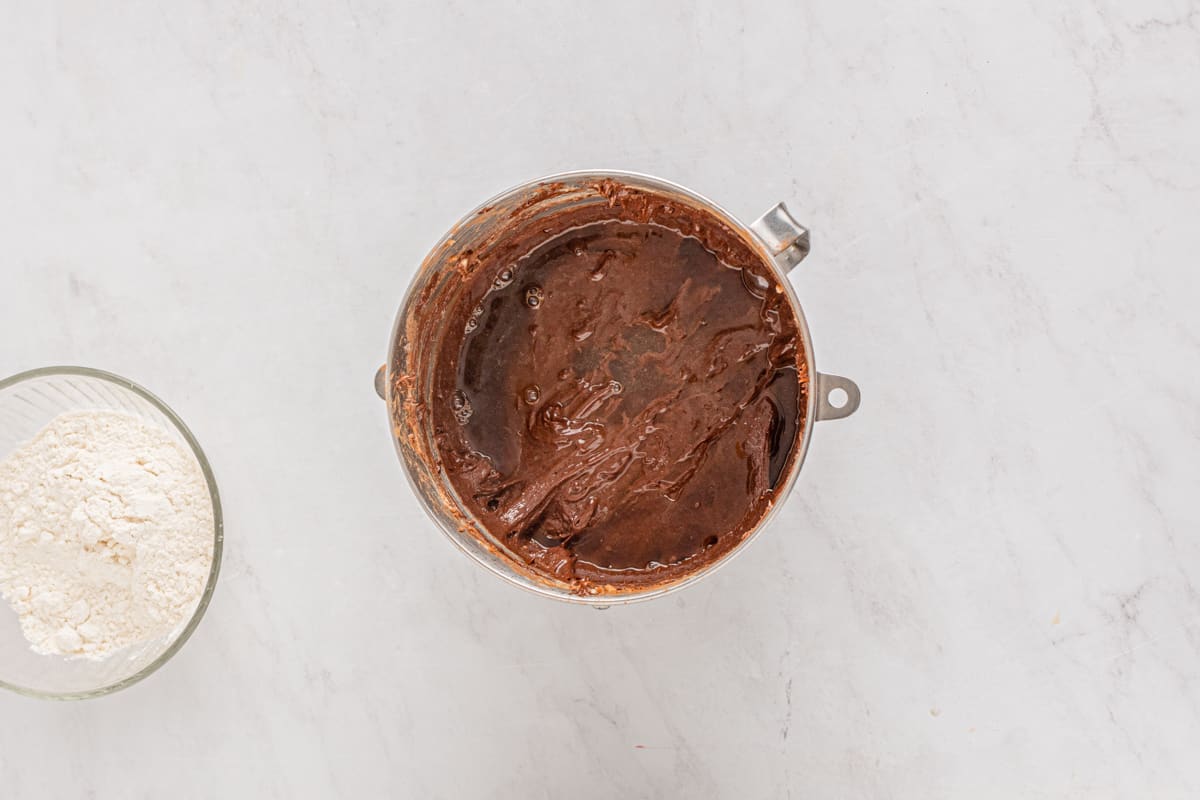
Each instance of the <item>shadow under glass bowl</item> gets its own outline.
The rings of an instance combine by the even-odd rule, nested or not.
[[[33,697],[66,700],[97,697],[125,688],[150,675],[177,653],[198,625],[207,608],[217,581],[223,546],[223,524],[218,491],[210,465],[196,440],[181,419],[162,401],[142,387],[115,374],[88,368],[66,366],[41,368],[0,380],[0,461],[33,437],[60,414],[76,411],[106,410],[126,413],[160,429],[193,455],[205,478],[213,512],[213,559],[204,589],[191,617],[169,634],[123,648],[101,662],[35,654],[22,633],[16,614],[5,600],[0,599],[0,687]]]

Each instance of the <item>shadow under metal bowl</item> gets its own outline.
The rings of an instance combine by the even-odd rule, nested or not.
[[[210,465],[196,440],[181,419],[162,401],[139,385],[110,373],[85,367],[45,367],[0,380],[0,460],[6,457],[18,447],[33,438],[58,415],[75,411],[102,410],[124,412],[162,430],[194,456],[205,478],[214,516],[212,562],[204,589],[189,619],[165,636],[125,647],[101,662],[35,654],[22,633],[17,617],[7,602],[0,600],[0,687],[33,697],[66,700],[97,697],[125,688],[150,675],[176,654],[194,631],[207,608],[217,581],[223,546],[223,525],[218,491]]]

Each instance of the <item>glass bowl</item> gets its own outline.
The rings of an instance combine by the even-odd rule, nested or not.
[[[218,577],[223,545],[223,528],[220,501],[212,470],[200,447],[182,420],[162,401],[137,384],[110,373],[84,367],[48,367],[18,374],[0,381],[0,460],[6,457],[18,447],[31,439],[57,416],[71,411],[104,410],[124,412],[160,429],[193,454],[206,480],[213,511],[213,558],[206,585],[189,619],[170,634],[123,648],[102,662],[36,654],[22,633],[16,614],[7,602],[0,599],[0,687],[34,697],[67,700],[102,696],[126,687],[150,675],[177,653],[198,625],[208,605]]]

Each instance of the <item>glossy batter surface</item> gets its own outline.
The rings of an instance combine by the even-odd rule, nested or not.
[[[593,220],[574,227],[565,219],[540,231],[562,231],[507,252],[524,255],[479,264],[463,306],[454,317],[436,363],[433,414],[437,446],[449,477],[461,499],[498,540],[541,573],[585,587],[590,583],[620,584],[625,588],[656,583],[702,566],[737,545],[767,511],[789,462],[802,422],[804,370],[797,353],[797,328],[782,290],[753,250],[724,238],[725,261],[702,243],[705,218],[681,219],[677,208],[671,226],[619,219]]]

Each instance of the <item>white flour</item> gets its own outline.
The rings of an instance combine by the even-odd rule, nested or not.
[[[37,653],[102,659],[124,646],[170,633],[190,617],[207,581],[213,550],[213,510],[206,483],[194,456],[160,429],[126,414],[106,410],[61,414],[29,442],[0,462],[0,592],[18,614],[24,634]]]

